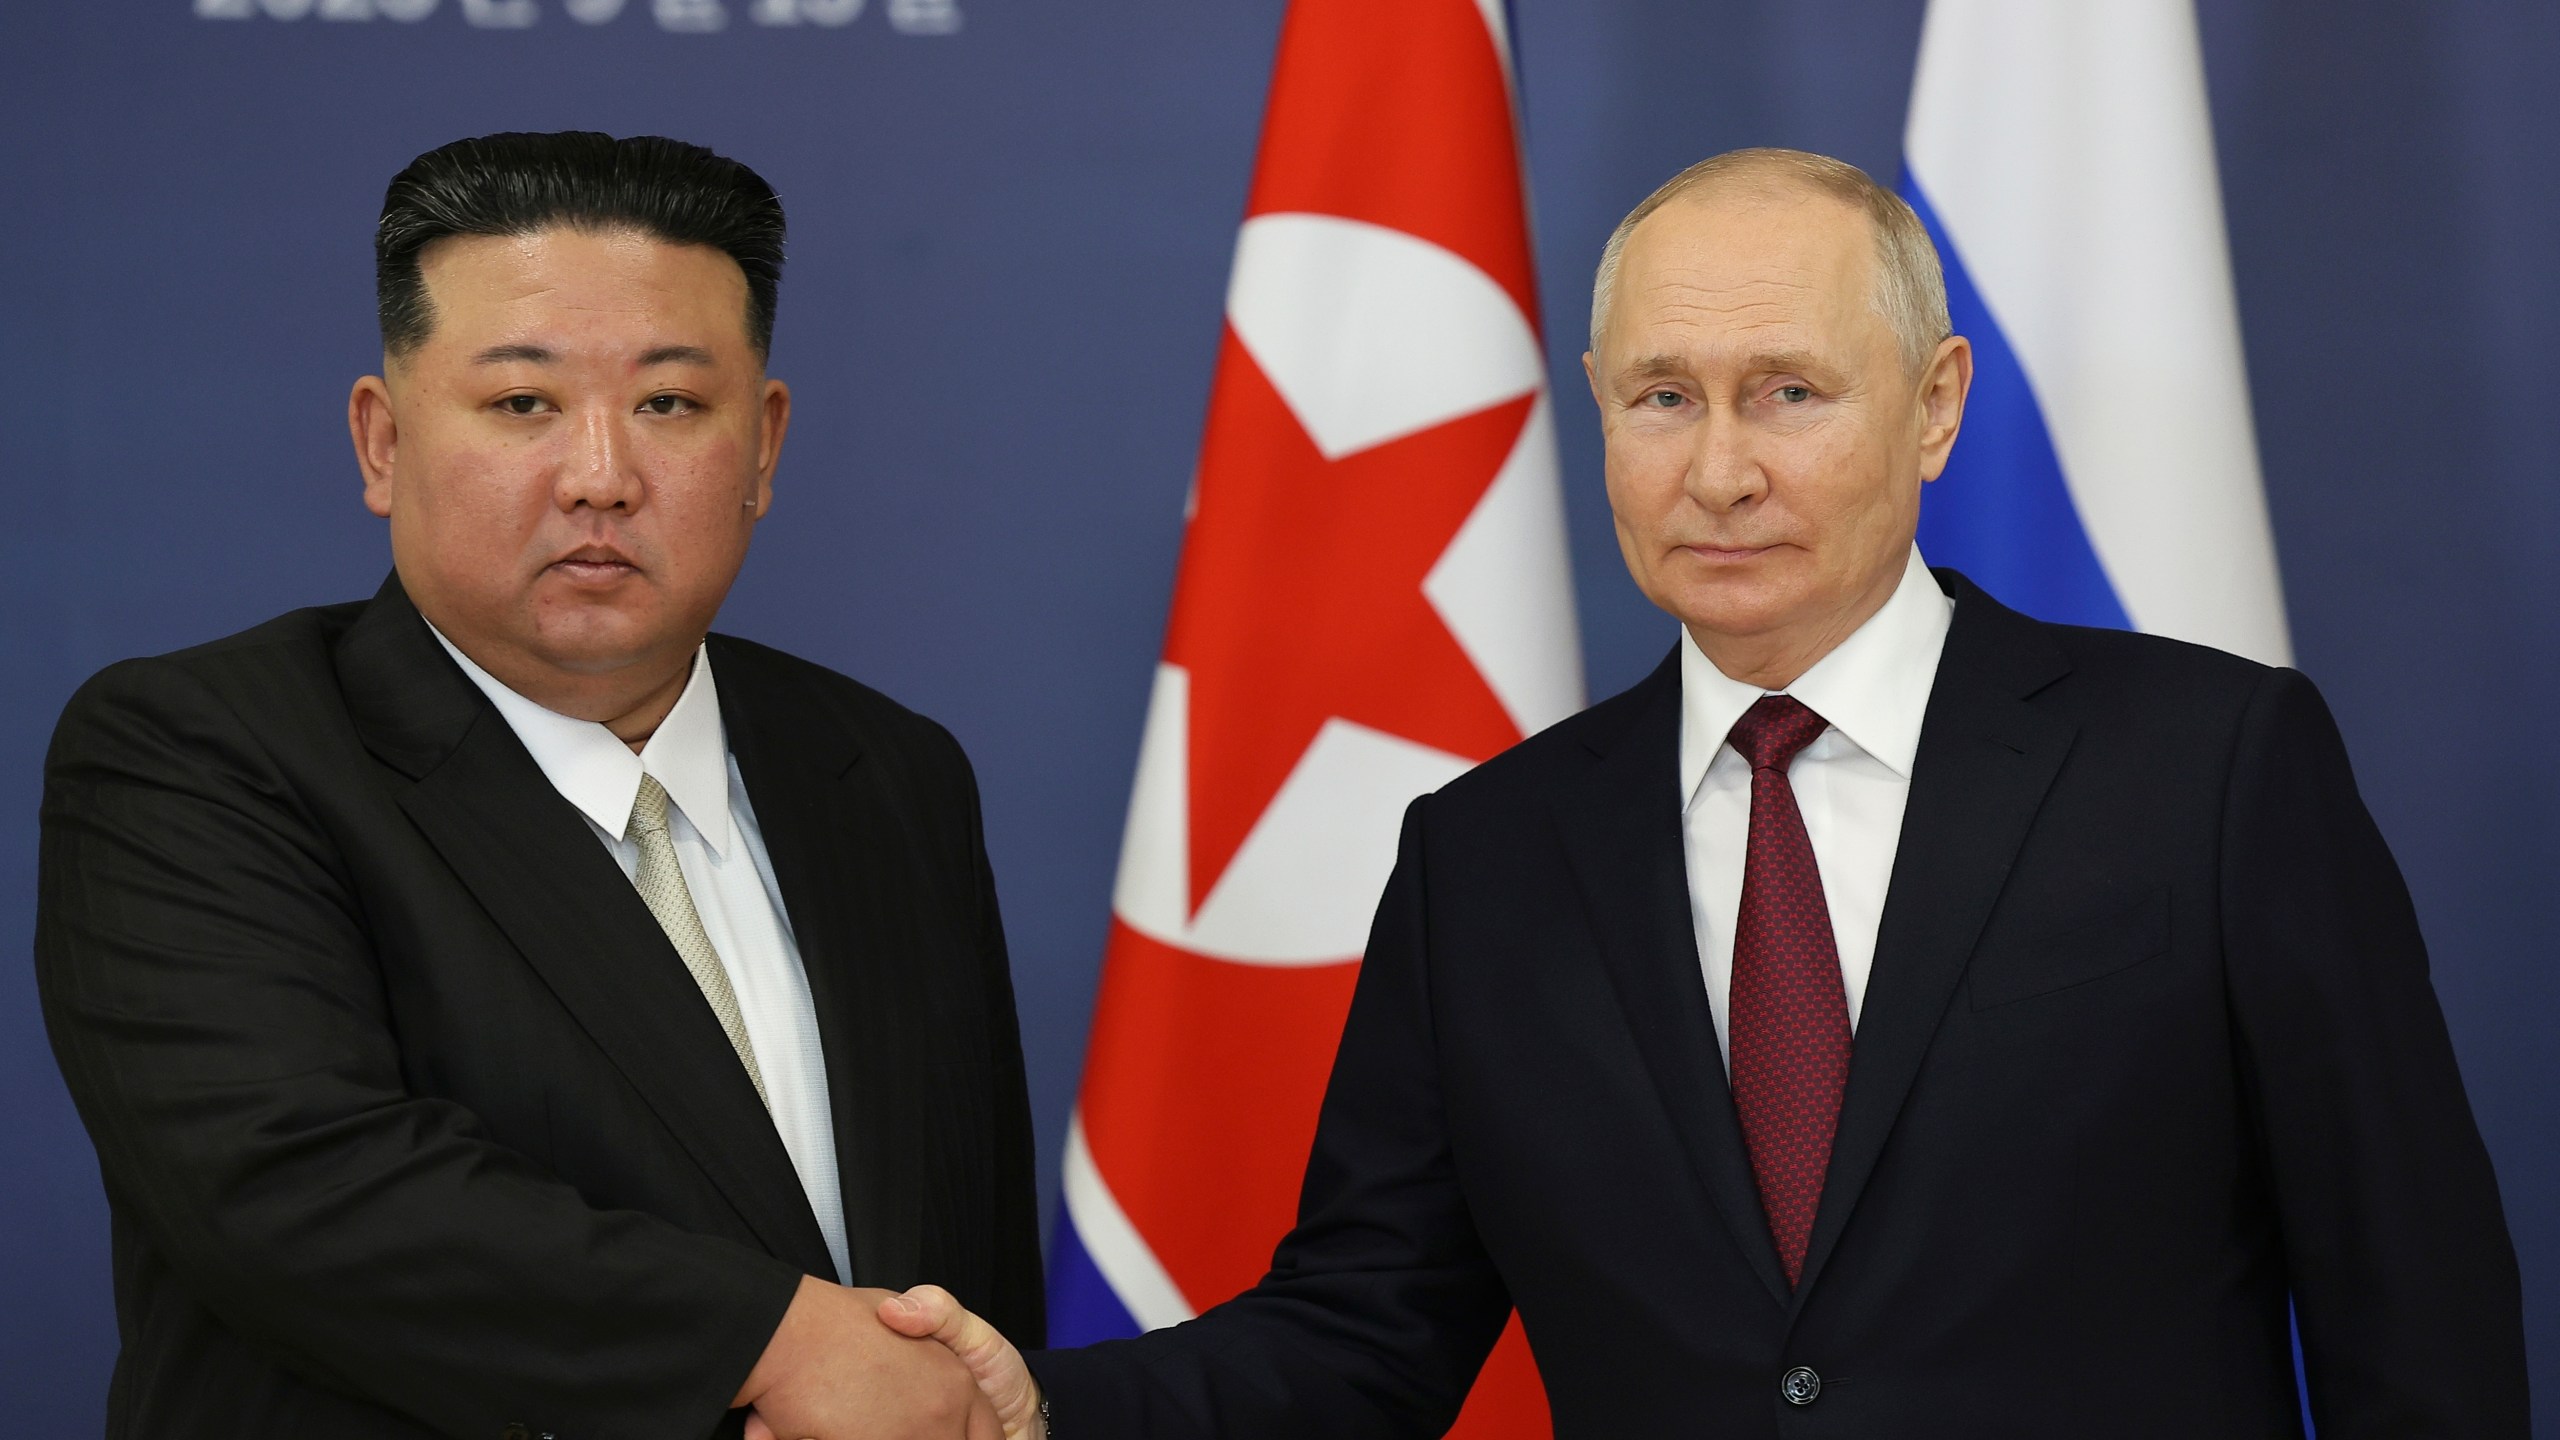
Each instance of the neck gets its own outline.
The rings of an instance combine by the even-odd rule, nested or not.
[[[479,653],[459,638],[452,642],[498,682],[541,707],[565,715],[602,724],[636,753],[641,750],[680,700],[689,682],[698,641],[668,655],[656,655],[600,674],[567,672],[536,657],[512,651]]]
[[[1801,623],[1750,635],[1721,634],[1691,623],[1685,627],[1698,648],[1721,673],[1734,681],[1772,692],[1785,690],[1848,638],[1884,607],[1900,584],[1906,562],[1898,561],[1890,570],[1859,593],[1849,604]]]
[[[669,677],[618,714],[595,717],[636,753],[641,751],[681,698],[689,681],[692,665],[689,651],[684,663]]]

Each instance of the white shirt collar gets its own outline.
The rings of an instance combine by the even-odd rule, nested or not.
[[[1910,777],[1928,699],[1953,613],[1953,600],[1941,591],[1914,545],[1899,584],[1882,608],[1785,690],[1820,715],[1845,739],[1907,781]],[[1767,692],[1723,675],[1683,629],[1681,638],[1682,728],[1680,747],[1680,795],[1684,809],[1693,798],[1734,723]]]
[[[684,692],[641,751],[636,754],[603,724],[567,716],[538,705],[489,675],[430,623],[430,631],[470,679],[486,695],[559,793],[607,834],[624,839],[643,773],[655,776],[716,858],[727,856],[734,839],[724,732],[707,647],[698,647]]]

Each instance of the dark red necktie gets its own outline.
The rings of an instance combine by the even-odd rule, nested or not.
[[[1827,729],[1827,721],[1790,696],[1764,696],[1734,725],[1728,741],[1753,767],[1750,823],[1729,993],[1730,1076],[1732,1092],[1771,1234],[1791,1286],[1801,1274],[1829,1160],[1850,1061],[1851,1034],[1837,949],[1816,860],[1786,772],[1793,757]]]

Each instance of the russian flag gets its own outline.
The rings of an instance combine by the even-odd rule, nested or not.
[[[1925,495],[1918,539],[1927,559],[1961,569],[2006,603],[2048,620],[2135,629],[2210,645],[2272,664],[2289,663],[2290,646],[2258,466],[2195,15],[2186,0],[1932,0],[1925,21],[1906,135],[1903,192],[1927,224],[1944,262],[1954,329],[1973,343],[1977,374],[1950,466]]]

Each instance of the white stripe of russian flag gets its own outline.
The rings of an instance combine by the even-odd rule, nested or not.
[[[1935,223],[1955,292],[1971,291],[1984,313],[1957,325],[1990,352],[1949,473],[1927,496],[1922,541],[1931,561],[1962,567],[2025,609],[2074,609],[2067,575],[2052,607],[2036,603],[2052,572],[2092,555],[2120,615],[2138,629],[2215,646],[2270,663],[2289,663],[2290,646],[2257,459],[2195,18],[2190,4],[2148,0],[1932,0],[1925,23],[1906,139],[1906,191]],[[2039,425],[2066,493],[2039,510],[2032,480]],[[1998,382],[2003,350],[2024,378],[2012,397]],[[2108,618],[2096,606],[2050,619]]]

